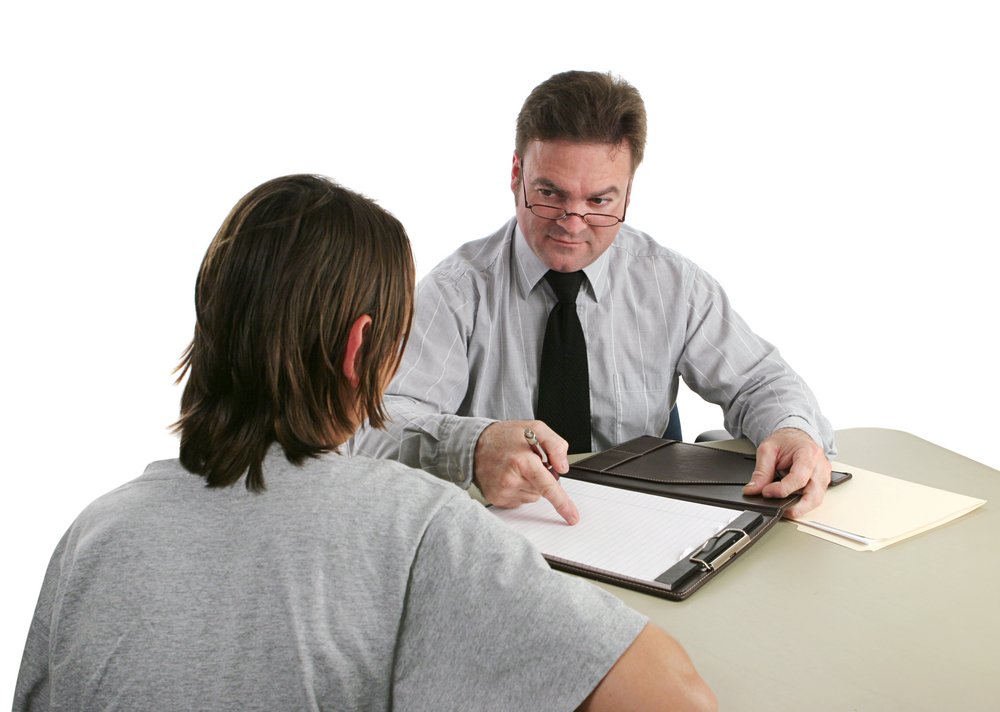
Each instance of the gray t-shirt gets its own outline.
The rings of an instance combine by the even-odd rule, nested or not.
[[[166,710],[573,709],[587,696],[642,629],[646,619],[589,583],[551,571],[537,552],[453,485],[393,462],[328,455],[294,468],[274,446],[265,461],[266,493],[249,493],[241,483],[228,489],[209,489],[175,460],[151,463],[141,477],[101,497],[84,510],[59,543],[47,571],[28,637],[15,694],[13,709]]]

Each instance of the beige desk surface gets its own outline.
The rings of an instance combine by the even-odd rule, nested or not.
[[[599,583],[679,639],[715,692],[722,710],[851,710],[894,711],[1000,710],[1000,472],[901,431],[868,428],[837,431],[838,462],[988,500],[984,506],[949,524],[875,552],[856,552],[797,531],[792,523],[779,522],[771,532],[715,580],[684,602],[673,602]],[[750,444],[730,441],[727,450]]]

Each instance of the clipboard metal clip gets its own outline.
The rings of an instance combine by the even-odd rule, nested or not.
[[[745,530],[734,528],[726,528],[706,541],[704,545],[693,555],[689,557],[689,561],[699,565],[703,571],[713,571],[744,549],[752,541],[750,536]]]

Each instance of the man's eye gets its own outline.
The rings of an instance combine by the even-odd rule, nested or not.
[[[543,188],[539,188],[538,191],[542,197],[548,198],[552,198],[556,193],[552,190]]]
[[[604,197],[598,197],[596,198],[592,198],[590,201],[593,205],[598,206],[604,206],[610,203],[610,198]]]

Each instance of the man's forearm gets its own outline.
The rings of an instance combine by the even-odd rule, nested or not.
[[[400,396],[386,396],[385,403],[389,418],[384,430],[376,430],[366,426],[359,430],[352,441],[352,454],[396,460],[467,488],[472,482],[474,451],[479,435],[494,420],[433,412],[412,399]]]

